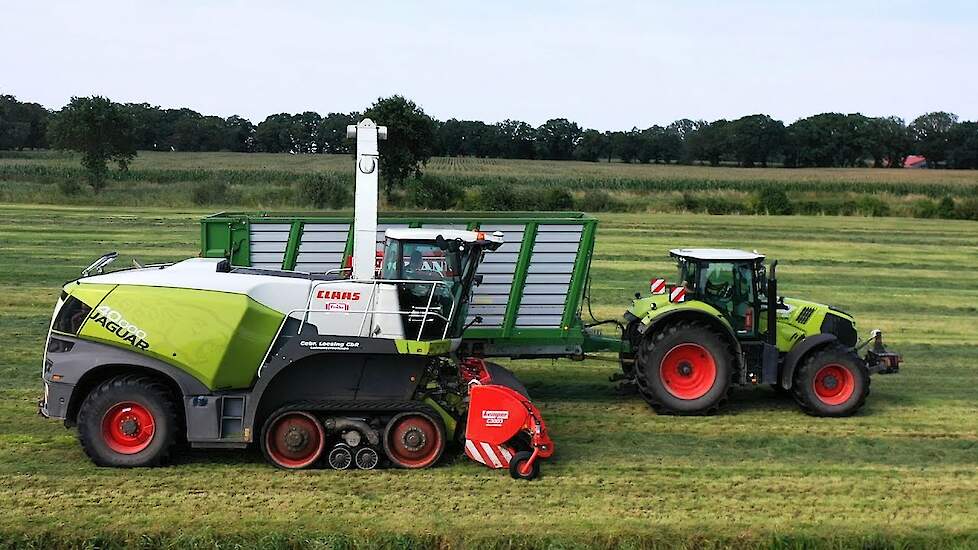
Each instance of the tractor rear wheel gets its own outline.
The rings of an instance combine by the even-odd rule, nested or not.
[[[688,415],[711,414],[717,411],[728,395],[734,372],[733,355],[724,337],[705,324],[694,322],[682,322],[670,325],[646,337],[639,350],[636,372],[636,380],[641,393],[649,404],[659,413]]]
[[[870,380],[869,373],[862,361],[854,352],[838,344],[833,344],[819,349],[809,355],[795,374],[792,386],[792,393],[802,410],[809,415],[827,417],[842,417],[852,415],[862,407],[869,392]]]
[[[96,465],[116,467],[139,467],[160,465],[167,459],[176,439],[178,422],[171,392],[165,385],[153,378],[140,375],[124,375],[107,380],[99,385],[87,395],[79,410],[78,421],[79,438],[85,452]]]

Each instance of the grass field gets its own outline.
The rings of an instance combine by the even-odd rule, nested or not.
[[[36,416],[43,339],[59,287],[105,250],[120,250],[120,262],[173,260],[197,254],[199,210],[79,208],[0,205],[0,323],[5,342],[0,353],[0,547],[110,546],[289,547],[500,547],[656,546],[893,547],[978,546],[978,326],[978,223],[963,221],[821,217],[778,217],[623,214],[602,215],[593,267],[595,313],[600,317],[620,314],[632,292],[643,290],[650,276],[674,272],[665,252],[676,245],[753,247],[781,260],[779,275],[782,293],[830,303],[855,314],[863,331],[879,326],[907,361],[901,375],[875,378],[868,404],[858,416],[846,419],[813,419],[767,388],[735,392],[732,405],[717,417],[658,417],[637,397],[617,397],[607,379],[616,365],[600,360],[511,362],[546,417],[559,451],[535,483],[518,483],[503,474],[460,459],[426,471],[282,472],[269,467],[253,452],[192,452],[167,468],[125,471],[94,468],[84,456],[72,432]]]
[[[612,192],[619,200],[618,210],[663,212],[693,210],[688,201],[680,202],[684,194],[721,200],[723,204],[709,209],[710,213],[744,212],[752,193],[773,185],[786,190],[802,212],[914,216],[914,208],[920,201],[938,199],[948,196],[960,202],[978,195],[978,171],[881,169],[813,169],[753,168],[579,162],[435,157],[427,164],[426,175],[466,189],[485,189],[504,184],[534,189],[558,187],[572,191],[579,199],[585,191],[595,189]],[[194,188],[207,183],[228,183],[230,191],[208,204],[222,207],[238,205],[262,209],[305,206],[292,188],[298,174],[333,173],[352,182],[349,155],[297,155],[277,154],[140,152],[127,173],[114,172],[107,188],[97,196],[87,188],[77,157],[57,152],[26,152],[0,154],[0,202],[59,204],[190,207]],[[82,186],[81,192],[68,197],[58,184],[73,180]],[[978,216],[978,203],[974,204],[974,216]]]

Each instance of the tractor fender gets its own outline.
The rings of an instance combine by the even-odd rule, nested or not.
[[[702,322],[708,325],[723,334],[735,351],[734,361],[738,367],[742,366],[742,348],[731,326],[720,317],[713,315],[702,309],[681,308],[659,314],[649,325],[640,324],[639,329],[640,333],[644,335],[653,332],[666,325],[676,322],[691,320]]]
[[[783,389],[791,389],[793,380],[793,374],[797,366],[807,354],[817,348],[839,340],[835,335],[826,333],[822,333],[805,338],[797,344],[786,354],[781,371],[780,384]]]

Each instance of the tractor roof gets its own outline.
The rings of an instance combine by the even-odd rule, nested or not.
[[[476,231],[453,229],[423,228],[392,228],[386,230],[385,235],[386,237],[399,240],[429,240],[434,241],[439,236],[447,240],[460,239],[465,242],[469,242],[486,241],[490,242],[503,243],[503,235],[501,232],[487,233]]]
[[[688,249],[671,249],[670,256],[678,258],[688,258],[697,260],[716,261],[751,261],[765,258],[764,256],[755,252],[751,252],[735,249],[719,249],[697,248],[692,248]]]

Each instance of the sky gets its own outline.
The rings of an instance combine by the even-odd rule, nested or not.
[[[99,94],[120,102],[146,102],[167,108],[188,107],[205,114],[245,116],[257,123],[269,114],[312,110],[320,113],[360,111],[382,96],[404,94],[433,116],[494,122],[512,117],[536,125],[560,116],[599,130],[642,128],[683,118],[712,120],[765,112],[787,123],[820,112],[859,112],[871,116],[896,115],[908,120],[934,110],[950,111],[967,120],[978,120],[978,1],[825,2],[784,0],[656,2],[539,1],[427,2],[230,1],[80,2],[0,0],[0,92],[58,109],[72,97]]]

